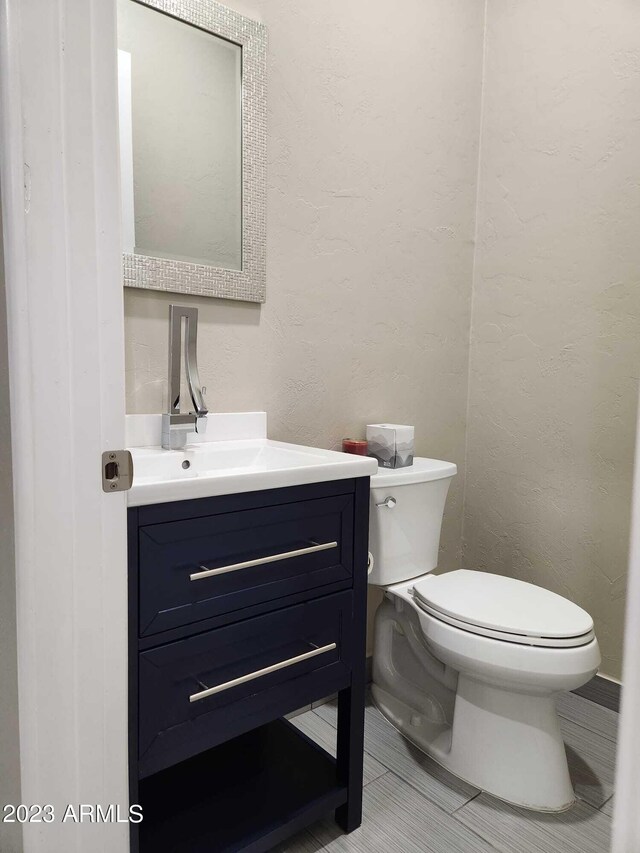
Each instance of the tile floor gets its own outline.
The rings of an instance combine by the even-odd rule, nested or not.
[[[401,737],[368,701],[365,716],[365,740],[363,826],[349,835],[343,835],[329,816],[277,848],[278,853],[433,853],[604,853],[609,850],[612,810],[617,713],[574,694],[564,694],[559,698],[558,707],[572,776],[578,799],[573,809],[558,815],[539,814],[510,806],[453,777]],[[335,750],[336,706],[329,702],[297,716],[291,721],[330,752]]]

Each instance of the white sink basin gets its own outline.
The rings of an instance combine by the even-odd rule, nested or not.
[[[134,465],[133,485],[128,493],[128,506],[135,506],[307,484],[377,474],[377,462],[373,459],[321,449],[257,438],[251,439],[206,442],[189,445],[183,450],[165,450],[160,447],[131,447]]]

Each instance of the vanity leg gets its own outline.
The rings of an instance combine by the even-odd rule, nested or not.
[[[364,704],[365,694],[363,681],[362,685],[353,686],[338,693],[337,769],[339,782],[347,786],[348,792],[348,801],[335,811],[335,820],[343,830],[348,833],[358,828],[362,821],[363,752],[364,718]]]
[[[362,821],[363,760],[364,744],[364,717],[366,682],[366,624],[367,590],[368,524],[369,506],[369,478],[360,478],[356,481],[355,500],[355,528],[357,532],[354,541],[354,605],[352,627],[354,644],[354,663],[352,669],[351,686],[338,693],[337,770],[339,783],[348,787],[348,801],[336,810],[335,817],[338,824],[347,833],[359,828]]]

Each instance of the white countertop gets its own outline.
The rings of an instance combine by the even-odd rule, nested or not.
[[[127,494],[129,507],[309,484],[374,475],[379,468],[375,459],[318,448],[273,441],[266,438],[266,417],[258,418],[264,413],[246,413],[253,421],[253,429],[242,415],[210,415],[207,432],[181,450],[166,450],[157,445],[135,446],[135,440],[154,440],[160,416],[128,416],[127,429],[134,466],[133,485]],[[238,439],[227,438],[231,432],[244,436]],[[253,432],[256,437],[244,437]]]

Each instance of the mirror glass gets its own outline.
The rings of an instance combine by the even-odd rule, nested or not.
[[[233,270],[242,270],[242,46],[132,0],[118,0],[118,57],[123,224],[123,244],[125,253],[189,262]]]

